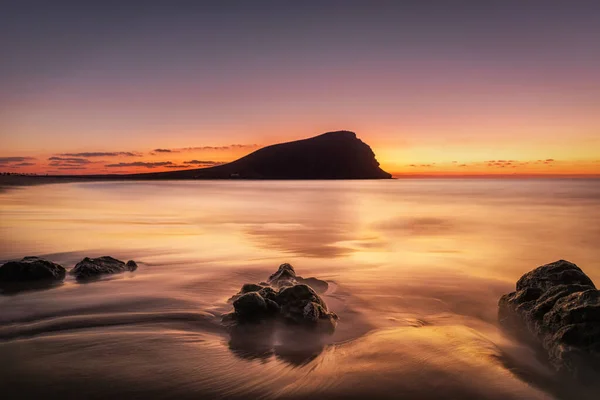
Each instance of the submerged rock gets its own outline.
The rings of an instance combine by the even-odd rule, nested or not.
[[[232,297],[235,312],[224,317],[224,322],[237,321],[260,320],[265,318],[278,317],[287,322],[312,326],[318,326],[328,331],[333,331],[338,318],[336,314],[328,311],[327,306],[324,301],[313,288],[306,284],[298,282],[306,281],[317,282],[319,287],[326,290],[328,284],[313,277],[306,280],[297,276],[293,267],[289,264],[282,264],[276,272],[269,277],[268,282],[269,286],[245,284],[237,295]]]
[[[12,283],[21,282],[34,282],[45,281],[56,282],[61,281],[65,278],[66,274],[65,268],[58,264],[38,257],[24,257],[21,261],[11,261],[0,266],[0,282]]]
[[[327,282],[313,277],[306,278],[298,277],[298,282],[301,283],[305,284],[309,286],[319,293],[323,293],[327,291],[329,286]]]
[[[564,260],[559,261],[542,266],[522,276],[516,284],[516,291],[502,296],[499,302],[499,321],[506,327],[536,339],[547,352],[549,360],[558,371],[565,371],[579,378],[586,378],[600,374],[600,293],[591,280],[577,265]]]
[[[97,258],[91,258],[87,257],[75,265],[75,267],[69,272],[78,279],[85,279],[94,278],[106,274],[113,274],[137,270],[137,264],[131,260],[126,263],[109,256],[105,256]]]

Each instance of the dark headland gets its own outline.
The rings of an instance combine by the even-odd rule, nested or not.
[[[333,131],[311,138],[267,146],[235,161],[225,164],[207,168],[150,173],[128,174],[53,176],[12,177],[13,182],[4,182],[4,184],[28,184],[94,180],[173,180],[196,179],[243,179],[288,180],[355,179],[389,179],[392,175],[381,169],[370,146],[358,139],[355,133],[350,131]]]
[[[140,179],[229,179],[233,178],[250,179],[388,179],[392,176],[380,168],[373,152],[369,146],[356,137],[355,132],[345,131],[337,131],[323,134],[312,138],[267,146],[235,161],[222,165],[206,168],[198,169],[129,175],[129,177]]]

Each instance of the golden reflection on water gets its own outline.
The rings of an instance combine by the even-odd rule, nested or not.
[[[463,398],[548,398],[549,369],[527,348],[504,336],[496,325],[496,305],[500,294],[510,291],[521,274],[539,265],[562,258],[578,263],[595,282],[600,282],[600,203],[600,187],[597,180],[401,180],[353,182],[173,182],[77,183],[27,187],[0,192],[0,260],[41,254],[70,268],[84,256],[110,255],[141,262],[138,271],[83,285],[68,278],[60,288],[0,297],[0,363],[17,367],[1,371],[27,393],[67,393],[54,383],[68,378],[73,386],[107,396],[120,392],[153,397],[241,396],[290,397],[374,397]],[[230,309],[227,299],[245,282],[261,282],[282,262],[291,262],[302,276],[315,276],[332,282],[325,301],[342,318],[334,335],[314,345],[277,329],[265,334],[241,332],[236,338],[222,333],[217,315]],[[18,385],[33,379],[39,385]],[[525,369],[528,380],[516,372]]]

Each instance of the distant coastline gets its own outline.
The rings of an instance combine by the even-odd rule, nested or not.
[[[23,175],[14,174],[10,175],[0,175],[0,190],[10,187],[28,186],[54,184],[67,183],[106,182],[169,181],[187,181],[200,180],[205,181],[210,179],[177,178],[165,179],[161,179],[135,178],[134,176],[110,175],[99,176],[91,175]],[[455,175],[402,175],[394,176],[390,179],[397,180],[424,179],[471,179],[475,180],[498,179],[567,179],[596,180],[600,179],[600,175],[548,175],[540,174],[538,175],[465,175],[461,176]],[[242,180],[247,181],[265,181],[261,179],[232,179],[228,181]]]

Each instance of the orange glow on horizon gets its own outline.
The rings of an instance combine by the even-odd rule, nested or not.
[[[31,159],[0,166],[0,172],[36,174],[45,175],[127,174],[171,171],[209,167],[233,161],[246,155],[264,146],[256,144],[240,144],[236,145],[206,146],[200,148],[153,149],[142,152],[127,152],[135,155],[127,155],[85,156],[95,152],[70,152],[32,155]],[[507,157],[481,160],[475,160],[450,156],[451,160],[432,158],[431,153],[435,153],[438,149],[405,149],[397,150],[384,147],[381,152],[373,145],[373,149],[382,168],[396,177],[426,176],[437,177],[485,176],[551,176],[555,175],[574,176],[591,176],[600,175],[600,161],[591,158],[585,159],[526,158],[512,159]],[[469,153],[459,154],[464,157]]]

